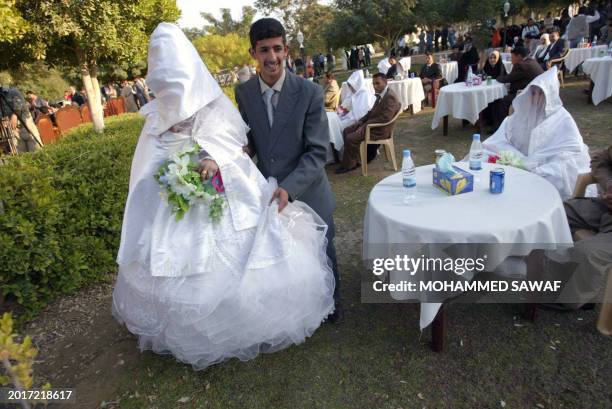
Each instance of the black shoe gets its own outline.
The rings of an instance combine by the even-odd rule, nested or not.
[[[349,169],[342,167],[340,167],[335,170],[335,174],[342,174],[350,172],[358,168],[360,166],[358,165],[355,166]]]
[[[334,312],[327,316],[327,322],[334,324],[341,324],[344,320],[344,312],[342,307],[340,304],[336,304]]]

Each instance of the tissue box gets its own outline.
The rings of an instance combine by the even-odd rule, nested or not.
[[[436,167],[433,168],[433,184],[446,193],[450,195],[455,195],[473,191],[473,175],[466,171],[455,166],[452,167],[457,173],[455,174],[442,172]]]

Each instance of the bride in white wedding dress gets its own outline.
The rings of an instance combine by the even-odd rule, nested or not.
[[[193,46],[177,26],[162,22],[152,34],[149,49],[147,82],[157,97],[140,111],[146,118],[133,160],[118,257],[119,272],[113,295],[113,315],[139,338],[140,349],[172,354],[179,360],[200,369],[233,357],[243,360],[253,359],[260,352],[273,352],[305,341],[334,309],[334,279],[326,254],[325,223],[304,203],[295,200],[279,213],[277,202],[270,202],[277,181],[265,179],[242,148],[247,142],[247,127],[237,110],[215,82]],[[181,221],[176,220],[154,176],[160,166],[173,154],[197,143],[218,164],[223,180],[226,205],[219,221],[211,221],[207,204],[192,205]]]

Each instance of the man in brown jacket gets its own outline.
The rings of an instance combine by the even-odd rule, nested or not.
[[[392,120],[401,108],[401,104],[396,94],[387,87],[387,80],[384,74],[378,73],[373,76],[373,84],[376,94],[376,100],[371,110],[356,123],[344,129],[343,133],[344,141],[344,152],[340,167],[336,169],[335,173],[340,174],[355,170],[359,165],[359,148],[365,137],[366,128],[368,124],[379,123],[386,123]],[[371,140],[378,140],[390,138],[394,123],[386,126],[372,129],[370,134]]]
[[[510,89],[508,94],[500,101],[495,101],[495,124],[497,128],[508,114],[511,105],[518,92],[523,89],[535,78],[544,72],[542,68],[535,59],[528,57],[528,50],[524,47],[516,47],[512,52],[511,56],[513,67],[511,72],[505,75],[501,75],[496,78],[497,82],[510,84]]]

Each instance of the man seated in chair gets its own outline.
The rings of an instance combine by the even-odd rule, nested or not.
[[[432,89],[435,81],[443,78],[440,65],[434,62],[434,58],[433,53],[429,52],[426,55],[426,64],[422,66],[419,76],[421,79],[426,97]]]
[[[387,80],[384,74],[378,73],[373,76],[373,86],[375,90],[376,100],[371,110],[354,124],[344,129],[343,133],[344,143],[344,152],[340,167],[335,170],[336,174],[340,174],[352,171],[359,166],[359,162],[360,144],[364,141],[366,130],[368,124],[379,124],[386,123],[392,120],[402,107],[399,98],[392,90],[387,87]],[[370,136],[371,140],[378,140],[390,138],[393,127],[393,124],[385,126],[371,129]],[[368,161],[373,160],[376,155],[376,145],[370,145],[368,148]]]
[[[390,67],[387,72],[386,74],[386,78],[389,79],[394,79],[395,77],[399,72],[398,63],[397,58],[393,55],[391,55],[388,60],[390,65]]]
[[[576,241],[563,257],[556,257],[556,253],[548,253],[544,258],[540,253],[539,258],[533,261],[533,271],[540,275],[537,279],[562,280],[563,286],[554,304],[545,304],[545,307],[563,310],[592,307],[591,303],[602,302],[602,297],[612,266],[612,145],[607,148],[593,154],[590,173],[601,192],[601,196],[597,198],[577,197],[564,202],[565,209],[570,229]],[[612,300],[608,299],[603,302],[612,303]]]
[[[567,40],[560,38],[560,33],[558,28],[555,28],[549,33],[550,43],[545,52],[538,58],[538,62],[542,67],[544,69],[549,69],[551,65],[550,61],[560,58],[564,54],[568,48]]]

